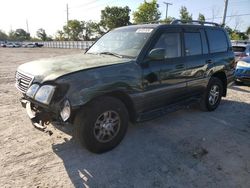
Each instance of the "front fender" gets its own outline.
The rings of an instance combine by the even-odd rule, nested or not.
[[[59,82],[66,83],[70,86],[65,96],[68,100],[69,99],[73,108],[81,106],[85,104],[91,100],[97,97],[113,91],[122,91],[131,94],[140,91],[142,88],[141,84],[142,72],[140,68],[137,63],[133,62],[128,63],[120,64],[86,70],[71,74],[61,78]]]

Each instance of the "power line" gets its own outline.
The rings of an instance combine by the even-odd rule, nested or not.
[[[72,9],[84,7],[94,4],[98,1],[101,1],[99,0],[95,0],[93,1],[79,5],[74,6],[69,8],[70,9]]]
[[[87,12],[91,10],[96,9],[103,6],[107,4],[110,4],[114,2],[117,2],[117,0],[110,0],[112,1],[104,2],[101,4],[91,7],[85,7],[80,10],[86,10],[83,12]]]
[[[250,14],[250,13],[246,13],[248,14],[241,14],[235,15],[225,16],[227,17],[231,17],[244,16],[249,16]],[[210,20],[215,19],[223,18],[222,15],[221,17],[207,18],[206,19],[206,20]]]

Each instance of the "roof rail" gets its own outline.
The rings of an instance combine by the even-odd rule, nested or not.
[[[173,20],[170,24],[189,24],[187,23],[193,24],[208,25],[220,26],[220,24],[212,22],[206,22],[205,20],[205,22],[197,20],[192,20],[188,21],[190,20],[184,20],[177,19]]]

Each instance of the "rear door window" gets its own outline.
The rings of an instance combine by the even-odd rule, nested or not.
[[[222,52],[226,52],[228,48],[228,46],[227,39],[225,34],[222,30],[216,29],[206,29],[206,31],[208,39],[210,51],[210,53]]]
[[[185,52],[186,56],[197,55],[203,54],[202,53],[202,46],[200,33],[196,32],[198,33],[184,33],[185,48]]]

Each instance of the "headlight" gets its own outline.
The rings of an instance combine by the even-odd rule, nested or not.
[[[67,100],[65,100],[62,107],[60,114],[63,121],[64,121],[68,120],[71,114],[71,109],[70,102]]]
[[[238,66],[241,67],[250,67],[250,63],[249,63],[242,61],[238,61],[237,64],[237,68]]]
[[[53,96],[55,90],[55,86],[48,85],[45,85],[41,86],[39,90],[37,92],[35,96],[35,100],[39,101],[40,102],[48,105],[50,102]]]
[[[39,86],[40,85],[34,84],[30,86],[26,93],[26,95],[32,98],[34,98],[34,97],[36,93],[39,88]]]

